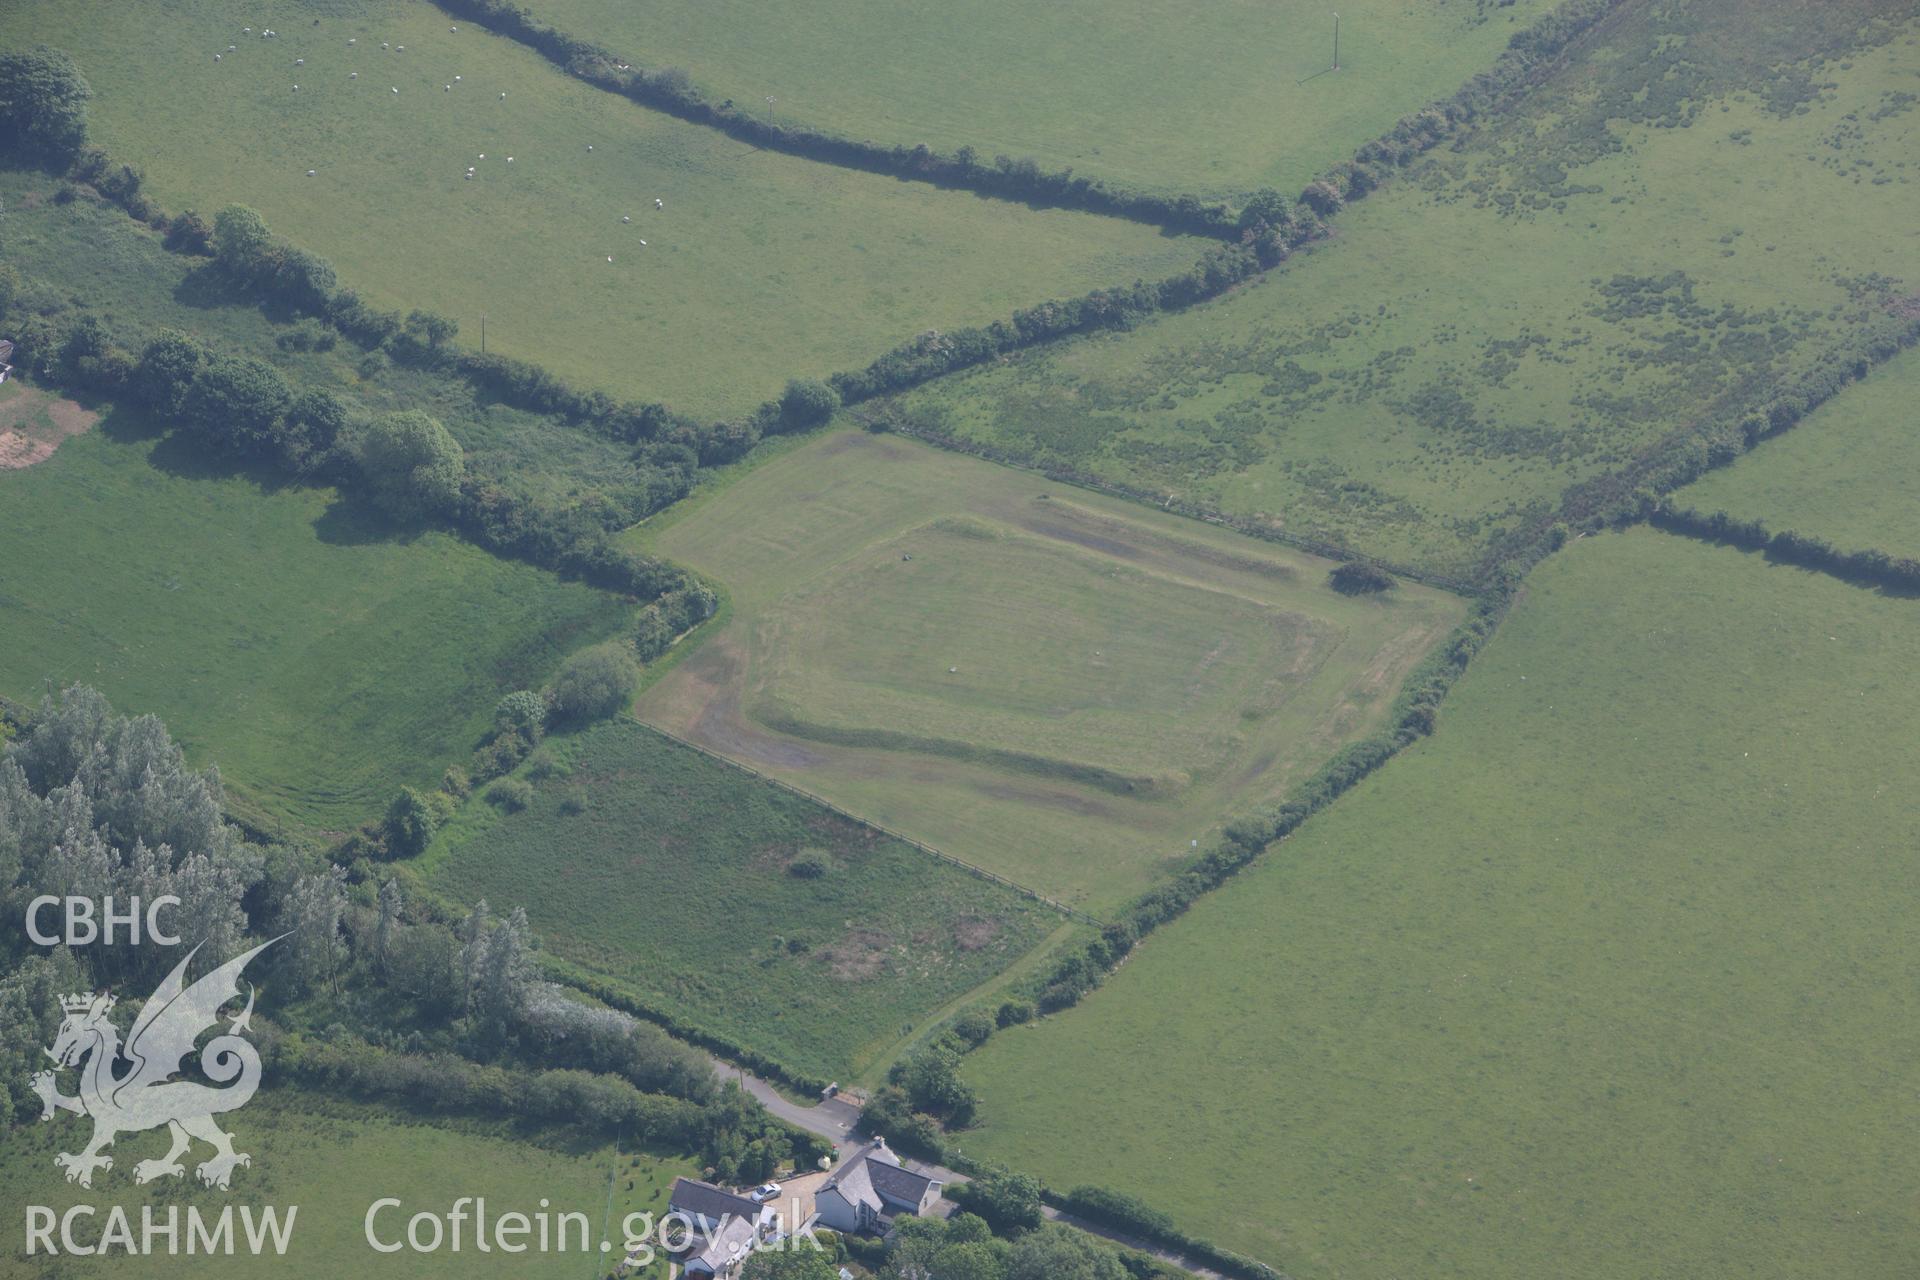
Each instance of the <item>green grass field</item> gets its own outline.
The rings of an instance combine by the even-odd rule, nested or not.
[[[1756,452],[1674,494],[1674,502],[1710,512],[1723,509],[1742,519],[1760,519],[1772,529],[1791,529],[1819,536],[1846,549],[1878,548],[1894,556],[1920,558],[1920,504],[1914,501],[1916,458],[1920,456],[1920,424],[1914,408],[1920,403],[1920,352],[1908,351],[1822,407],[1793,430],[1762,445]]]
[[[458,378],[382,361],[363,368],[363,350],[343,339],[330,350],[300,350],[280,344],[297,327],[261,308],[257,298],[236,295],[206,259],[169,253],[158,236],[114,207],[85,197],[62,205],[55,196],[60,182],[42,172],[0,168],[0,196],[6,215],[0,226],[0,252],[35,280],[110,320],[121,341],[135,351],[162,326],[188,330],[223,351],[243,354],[274,364],[296,387],[331,389],[372,413],[421,408],[442,421],[466,449],[466,467],[513,491],[553,501],[566,501],[586,489],[608,489],[633,480],[632,448],[540,415],[522,412],[476,395]]]
[[[618,0],[536,0],[534,14],[645,66],[685,68],[710,96],[758,106],[773,94],[775,114],[860,139],[1025,157],[1138,186],[1212,193],[1274,185],[1289,194],[1412,111],[1446,95],[1494,61],[1514,33],[1552,6],[1544,0],[1365,0],[1333,6],[1301,0],[1171,7],[1134,0],[1018,5],[976,0],[943,3],[840,0],[820,5],[753,5],[744,0],[671,0],[642,7]],[[1341,15],[1341,72],[1305,80],[1332,64],[1332,12]]]
[[[640,698],[641,717],[1039,891],[1098,911],[1136,893],[1227,817],[1284,790],[1382,715],[1402,675],[1465,611],[1454,597],[1406,583],[1384,598],[1346,598],[1325,585],[1328,562],[899,438],[843,430],[786,451],[635,532],[639,544],[709,575],[730,593],[731,619]]]
[[[1089,337],[955,377],[902,398],[891,411],[902,424],[956,434],[1048,465],[1073,468],[1457,576],[1473,571],[1510,531],[1548,516],[1569,484],[1609,471],[1671,431],[1758,403],[1768,385],[1809,366],[1904,305],[1920,235],[1911,216],[1920,123],[1912,98],[1920,25],[1862,22],[1863,13],[1912,12],[1908,6],[1701,3],[1629,7],[1573,65],[1456,150],[1444,149],[1337,219],[1335,237],[1232,296],[1126,334]]]
[[[621,1222],[628,1213],[664,1214],[674,1177],[698,1173],[688,1162],[617,1151],[610,1145],[574,1148],[548,1145],[490,1124],[433,1123],[299,1089],[270,1090],[223,1122],[254,1163],[235,1171],[230,1192],[204,1190],[192,1181],[137,1187],[130,1172],[135,1161],[165,1153],[165,1135],[126,1135],[114,1146],[115,1166],[88,1190],[65,1184],[52,1156],[83,1141],[89,1125],[65,1114],[55,1123],[15,1127],[0,1151],[0,1195],[9,1206],[43,1205],[60,1213],[73,1204],[95,1204],[98,1215],[75,1226],[83,1244],[98,1237],[110,1205],[123,1206],[139,1236],[142,1206],[152,1206],[162,1222],[169,1205],[181,1212],[181,1254],[169,1257],[164,1236],[146,1257],[25,1257],[25,1233],[12,1236],[0,1261],[0,1275],[24,1277],[141,1277],[360,1276],[408,1280],[431,1277],[587,1277],[604,1275],[611,1265],[603,1255],[481,1252],[474,1248],[471,1220],[460,1253],[378,1253],[366,1243],[363,1222],[373,1201],[395,1196],[404,1207],[381,1211],[374,1226],[384,1244],[404,1237],[408,1217],[424,1210],[443,1216],[460,1196],[485,1197],[490,1219],[511,1211],[525,1214],[574,1212],[586,1214],[596,1250],[606,1223],[619,1250]],[[186,1210],[190,1204],[210,1219],[232,1204],[238,1237],[240,1207],[299,1207],[285,1257],[185,1255]],[[663,1264],[656,1262],[634,1276],[664,1277]]]
[[[180,0],[159,24],[146,11],[105,0],[24,0],[12,6],[4,43],[44,42],[68,49],[93,84],[92,134],[117,157],[144,167],[153,194],[169,209],[254,205],[279,233],[335,262],[343,282],[381,305],[444,312],[476,346],[485,313],[488,349],[533,360],[578,383],[707,415],[742,411],[777,393],[787,378],[858,366],[919,331],[991,320],[1046,298],[1186,267],[1198,246],[1130,223],[1061,211],[1039,211],[753,150],[714,132],[650,112],[564,76],[530,50],[452,22],[423,0],[266,0],[242,13],[214,0]]]
[[[1439,730],[1169,927],[1077,1009],[989,1041],[964,1072],[983,1094],[982,1127],[959,1138],[969,1156],[1005,1162],[1062,1188],[1091,1180],[1139,1195],[1202,1234],[1300,1277],[1898,1276],[1912,1268],[1917,1111],[1905,1068],[1920,1049],[1920,958],[1907,941],[1920,890],[1920,805],[1908,780],[1920,691],[1907,675],[1920,656],[1917,606],[1729,550],[1642,530],[1581,540],[1534,572],[1525,597],[1445,705]]]
[[[844,1080],[878,1060],[928,1015],[1003,971],[1065,924],[1054,911],[624,720],[547,744],[565,764],[565,775],[543,779],[529,808],[508,816],[476,797],[424,855],[423,870],[437,890],[457,898],[523,905],[548,950],[699,1025],[735,1037],[801,1070]],[[826,874],[805,879],[789,868],[809,853],[826,859]]]
[[[161,715],[197,766],[218,762],[233,812],[269,830],[342,831],[375,817],[402,783],[435,783],[448,763],[466,757],[502,692],[540,684],[567,651],[621,629],[632,612],[625,600],[493,557],[442,532],[400,537],[382,520],[320,488],[290,486],[209,464],[176,438],[146,438],[138,421],[114,413],[37,465],[0,476],[0,693],[33,702],[46,679],[91,683],[126,713]]]

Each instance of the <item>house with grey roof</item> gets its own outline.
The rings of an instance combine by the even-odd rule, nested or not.
[[[833,1174],[815,1195],[816,1218],[823,1225],[842,1232],[873,1233],[883,1232],[893,1215],[900,1213],[924,1215],[939,1199],[942,1182],[904,1168],[896,1154],[880,1139],[855,1151]]]
[[[676,1180],[670,1196],[669,1211],[685,1218],[699,1231],[705,1234],[717,1233],[730,1220],[742,1220],[756,1227],[768,1213],[767,1207],[718,1186],[683,1177]]]
[[[738,1217],[730,1217],[710,1238],[704,1235],[696,1237],[692,1250],[681,1259],[681,1272],[684,1276],[728,1280],[737,1275],[748,1257],[760,1243],[758,1229],[752,1221]]]

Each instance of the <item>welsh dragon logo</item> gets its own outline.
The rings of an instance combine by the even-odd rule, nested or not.
[[[245,1008],[229,1019],[228,1031],[209,1040],[200,1053],[201,1071],[221,1088],[173,1078],[203,1032],[218,1025],[220,1008],[240,996],[239,978],[246,965],[277,938],[240,955],[187,986],[184,977],[197,946],[163,980],[133,1022],[124,1046],[108,1015],[116,999],[108,993],[63,996],[64,1021],[47,1055],[62,1069],[80,1068],[79,1096],[60,1094],[55,1070],[39,1072],[31,1083],[44,1103],[43,1122],[62,1109],[93,1119],[93,1137],[82,1152],[55,1155],[68,1181],[90,1188],[95,1170],[112,1169],[112,1158],[102,1153],[119,1135],[167,1126],[173,1145],[163,1158],[139,1161],[134,1168],[136,1183],[184,1175],[181,1158],[196,1138],[214,1148],[213,1156],[196,1167],[201,1182],[226,1190],[234,1168],[252,1163],[249,1155],[234,1151],[231,1136],[214,1123],[214,1116],[242,1108],[258,1089],[262,1065],[256,1048],[241,1035],[249,1029],[254,1000],[250,983]]]

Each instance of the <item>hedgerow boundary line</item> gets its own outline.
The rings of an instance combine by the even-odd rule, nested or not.
[[[1029,887],[947,853],[925,842],[851,811],[813,792],[768,774],[657,725],[634,719],[640,727],[731,768],[796,796],[876,833],[909,845],[938,860],[1026,897],[1078,922],[1102,929],[1107,923],[1085,912],[1048,897]]]
[[[1033,160],[997,156],[992,164],[980,164],[974,147],[943,154],[924,145],[881,144],[802,124],[781,124],[734,107],[729,100],[712,104],[680,70],[646,67],[550,25],[513,0],[431,0],[439,8],[537,51],[566,73],[649,108],[722,131],[736,140],[816,161],[1033,205],[1042,204],[1139,221],[1170,231],[1234,240],[1245,230],[1244,212],[1190,193],[1164,195],[1062,170],[1046,172]],[[1569,0],[1514,35],[1490,71],[1479,74],[1449,98],[1403,118],[1393,130],[1308,187],[1303,203],[1317,187],[1330,185],[1340,198],[1353,198],[1379,183],[1369,165],[1403,163],[1439,140],[1438,136],[1496,106],[1576,37],[1622,4],[1625,0]]]
[[[1903,598],[1920,598],[1920,561],[1871,548],[1850,551],[1837,548],[1817,536],[1790,529],[1773,531],[1760,519],[1742,520],[1721,509],[1707,514],[1689,506],[1657,509],[1648,519],[1649,525],[1668,534],[1761,554],[1771,563],[1790,565],[1826,575],[1855,586],[1877,590],[1886,595]]]

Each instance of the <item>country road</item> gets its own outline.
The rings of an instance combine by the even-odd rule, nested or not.
[[[776,1117],[803,1130],[827,1138],[840,1148],[854,1136],[861,1110],[837,1096],[809,1106],[792,1102],[770,1083],[718,1058],[710,1059],[722,1080],[734,1081]],[[1227,1276],[1177,1252],[1084,1219],[1045,1204],[1041,1211],[1047,1220],[1061,1223],[1158,1259],[1205,1280],[1230,1280]],[[902,1157],[903,1165],[951,1186],[971,1181],[967,1175],[941,1165]]]

